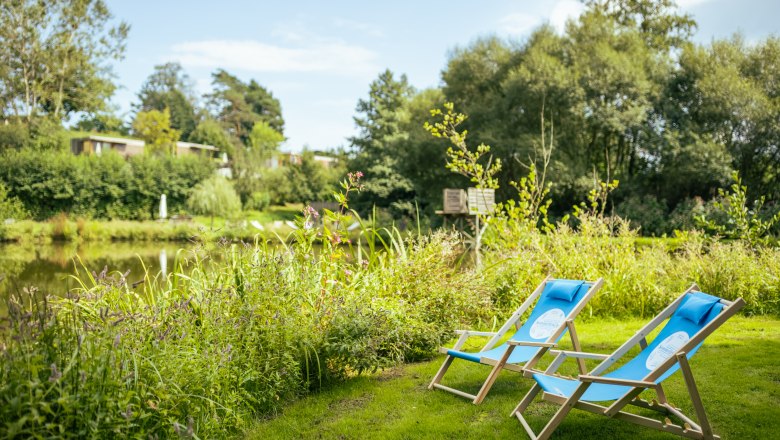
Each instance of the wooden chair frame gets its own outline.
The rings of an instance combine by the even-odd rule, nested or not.
[[[700,289],[694,283],[690,288],[614,352],[610,355],[568,351],[550,350],[557,356],[543,373],[549,375],[553,375],[567,358],[586,359],[602,359],[601,363],[588,374],[582,374],[577,378],[581,383],[571,396],[567,398],[542,391],[542,400],[557,403],[561,407],[537,436],[522,415],[542,388],[537,382],[512,412],[519,421],[532,440],[547,440],[570,411],[574,408],[622,420],[687,438],[712,440],[721,438],[714,434],[693,376],[686,354],[694,348],[744,306],[742,298],[731,301],[721,300],[720,303],[726,306],[717,316],[700,330],[672,356],[639,381],[603,377],[599,376],[613,365],[632,348],[637,345],[644,349],[647,345],[646,336],[673,314],[686,295]],[[679,363],[698,421],[697,423],[668,402],[661,384],[654,382],[676,363]],[[579,400],[592,383],[602,383],[634,387],[609,406],[604,406]],[[660,412],[666,415],[664,422],[627,412],[621,410],[628,404]],[[639,393],[649,389],[655,391],[657,398],[649,402],[638,398]],[[542,371],[525,368],[524,375],[529,377]],[[683,422],[682,426],[671,422],[668,416],[674,416]]]
[[[539,347],[538,352],[524,365],[529,368],[535,366],[547,351],[556,346],[555,342],[564,331],[568,330],[574,349],[581,352],[581,348],[573,321],[593,296],[603,286],[603,278],[599,279],[593,282],[585,281],[591,285],[587,292],[565,318],[564,323],[544,342],[507,341],[508,346],[505,352],[499,360],[481,358],[479,363],[492,366],[490,373],[477,394],[473,395],[441,384],[442,379],[454,360],[454,356],[448,354],[440,368],[427,388],[447,391],[470,400],[475,404],[480,404],[484,399],[492,387],[500,372],[504,369],[522,373],[524,368],[518,365],[507,363],[509,357],[517,346]],[[458,330],[454,333],[460,336],[451,350],[460,350],[470,336],[492,337],[480,351],[486,351],[495,347],[503,337],[513,326],[518,329],[523,325],[520,321],[524,314],[541,295],[548,282],[556,281],[548,275],[533,292],[510,317],[497,332],[485,332],[465,330]],[[584,361],[580,360],[579,364],[583,375],[587,372]],[[439,351],[447,355],[448,349],[442,346]]]

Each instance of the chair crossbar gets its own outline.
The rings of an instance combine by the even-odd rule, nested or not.
[[[719,300],[725,306],[718,314],[702,327],[671,356],[640,380],[624,379],[600,376],[607,368],[628,352],[629,349],[638,344],[643,348],[647,347],[646,335],[674,313],[690,292],[698,291],[698,287],[694,284],[661,313],[639,331],[589,374],[579,376],[580,384],[569,397],[544,392],[539,383],[535,384],[512,413],[517,416],[524,428],[533,439],[546,440],[570,411],[572,407],[613,418],[622,420],[686,438],[711,440],[721,438],[714,434],[696,385],[686,354],[698,346],[701,342],[744,306],[744,301],[740,298],[733,301]],[[678,363],[696,414],[697,423],[668,402],[661,384],[655,382],[677,363]],[[542,400],[560,405],[559,409],[553,417],[539,434],[535,434],[521,415],[540,391]],[[627,386],[632,388],[607,407],[581,399],[592,383]],[[683,422],[682,426],[671,422],[668,417],[661,421],[624,411],[625,406],[629,404],[675,417]],[[578,354],[557,350],[551,350],[552,354],[558,355],[543,374],[552,375],[568,357],[576,357]],[[646,389],[653,389],[659,398],[648,402],[637,397]],[[536,370],[525,369],[524,375],[529,376],[540,373]]]

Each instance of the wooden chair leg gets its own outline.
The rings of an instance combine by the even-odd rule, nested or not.
[[[590,384],[588,383],[582,383],[559,409],[553,417],[538,435],[537,439],[542,440],[546,440],[550,437],[557,427],[564,419],[586,391]]]
[[[526,395],[516,407],[512,411],[510,415],[511,417],[517,413],[523,413],[527,408],[533,400],[538,393],[543,389],[536,382]]]
[[[572,343],[574,350],[578,352],[582,352],[582,350],[575,328],[574,324],[572,320],[567,320],[566,323]],[[588,372],[584,359],[580,358],[576,358],[581,374],[587,374]]]
[[[689,364],[685,352],[682,352],[677,355],[678,362],[682,371],[684,379],[690,395],[691,400],[695,410],[697,418],[701,427],[703,438],[707,440],[710,440],[714,438],[713,432],[705,410]]]
[[[455,357],[448,355],[440,368],[437,373],[428,387],[429,391],[433,389],[435,384],[440,383],[444,375],[452,363]]]
[[[502,370],[508,359],[515,347],[514,345],[509,345],[499,361],[494,366],[480,390],[473,401],[474,404],[480,404],[484,399]]]

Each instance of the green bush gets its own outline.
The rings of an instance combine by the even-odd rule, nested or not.
[[[271,197],[270,193],[265,191],[259,192],[253,192],[245,204],[244,208],[248,210],[253,210],[262,211],[269,207],[271,201]]]
[[[454,263],[460,250],[453,236],[438,234],[393,246],[372,255],[368,264],[335,252],[328,258],[314,258],[308,250],[294,246],[284,252],[270,247],[233,245],[223,248],[224,260],[217,262],[191,254],[190,276],[171,274],[161,288],[145,283],[142,291],[134,292],[120,274],[80,274],[86,289],[69,297],[41,299],[35,292],[23,292],[8,301],[10,324],[0,335],[0,420],[15,422],[0,425],[0,437],[172,437],[181,432],[211,438],[236,434],[289,398],[349,375],[431,355],[437,346],[448,339],[456,325],[488,319],[486,292],[475,272],[459,270]]]
[[[616,233],[585,233],[586,230],[599,231],[599,227],[592,224],[608,221],[585,217],[586,226],[577,231],[561,224],[547,234],[523,229],[524,238],[511,247],[502,242],[502,246],[486,252],[486,284],[493,287],[492,299],[498,309],[506,313],[519,305],[540,279],[550,274],[555,277],[581,279],[605,278],[605,285],[587,307],[587,314],[610,317],[635,316],[645,317],[654,315],[694,282],[704,291],[727,299],[744,298],[746,302],[743,312],[747,314],[780,314],[780,279],[776,276],[780,271],[780,248],[767,248],[754,249],[747,243],[736,241],[726,242],[706,240],[698,233],[687,233],[678,249],[670,251],[665,240],[657,239],[640,246],[636,245],[636,232],[624,227],[619,228]]]
[[[10,197],[18,198],[32,217],[38,220],[48,219],[62,212],[75,216],[106,219],[126,219],[143,220],[153,218],[157,212],[161,194],[166,194],[170,212],[175,212],[183,209],[193,187],[213,174],[213,164],[206,159],[194,156],[166,157],[135,156],[127,160],[115,154],[75,156],[68,152],[21,150],[12,150],[4,153],[0,159],[0,182],[4,183]]]

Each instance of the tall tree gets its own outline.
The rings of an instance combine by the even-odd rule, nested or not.
[[[143,111],[155,110],[162,111],[169,108],[171,118],[171,127],[180,131],[182,140],[189,140],[190,135],[197,125],[198,119],[196,112],[196,101],[191,80],[179,63],[171,62],[155,66],[154,71],[146,80],[138,94],[139,101],[138,110]]]
[[[389,208],[396,216],[413,214],[413,206],[410,201],[413,197],[413,183],[400,173],[400,145],[408,139],[408,134],[402,130],[401,124],[408,119],[408,114],[405,110],[405,106],[414,91],[404,74],[397,80],[389,69],[381,73],[378,78],[371,83],[368,99],[359,99],[356,110],[361,115],[354,118],[360,134],[349,139],[356,154],[350,166],[354,170],[361,170],[365,176],[363,180],[364,187],[354,205],[365,212],[373,205],[382,208]]]
[[[170,114],[167,108],[163,111],[153,110],[137,113],[136,118],[133,123],[133,129],[136,135],[142,138],[145,142],[145,152],[149,154],[162,155],[175,155],[176,149],[176,142],[179,140],[180,132],[170,127]]]
[[[123,22],[111,26],[112,15],[103,0],[54,0],[47,2],[32,0],[15,0],[0,3],[0,106],[1,116],[23,118],[29,122],[41,112],[60,120],[74,112],[101,110],[114,90],[108,61],[122,58],[129,26]]]
[[[230,74],[224,70],[220,69],[212,75],[213,79],[214,92],[207,96],[212,113],[215,119],[221,122],[228,132],[245,145],[249,145],[249,137],[253,127],[259,122],[265,122],[276,131],[283,134],[284,126],[280,103],[270,92],[253,80],[248,83],[243,82],[235,76]]]

